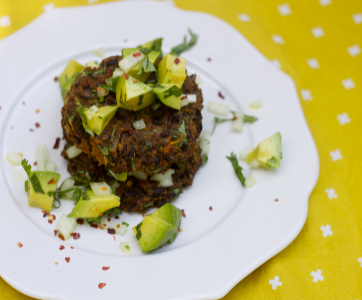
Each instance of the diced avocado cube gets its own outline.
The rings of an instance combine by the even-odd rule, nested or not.
[[[122,59],[123,59],[139,50],[138,48],[126,48],[122,49]]]
[[[127,173],[125,172],[119,173],[115,173],[110,170],[109,169],[109,174],[115,178],[116,180],[121,181],[123,182],[127,180]]]
[[[120,77],[117,83],[116,90],[116,94],[117,104],[119,107],[123,107],[134,110],[136,111],[148,106],[155,101],[155,97],[153,92],[151,88],[133,77],[125,74]]]
[[[267,169],[271,169],[278,168],[279,166],[280,159],[282,159],[281,146],[281,134],[278,132],[267,139],[259,143],[257,147],[249,154],[247,158],[247,162],[249,163],[255,160],[259,162],[261,167]]]
[[[65,101],[66,97],[67,94],[70,89],[72,84],[74,83],[74,79],[76,79],[72,76],[80,72],[84,69],[84,66],[73,60],[70,60],[70,61],[65,68],[61,74],[58,79],[61,90],[63,100]]]
[[[108,106],[103,106],[99,108],[96,112],[91,114],[87,114],[88,108],[84,109],[84,114],[86,118],[87,124],[95,134],[100,135],[111,120],[114,116],[118,108],[117,106],[110,106],[106,105]]]
[[[178,230],[181,223],[181,211],[173,205],[168,203],[163,206],[150,215],[146,216],[142,222],[137,226],[133,227],[132,229],[136,237],[143,252],[148,252],[159,248],[166,243],[172,243],[178,235]]]
[[[180,98],[183,93],[182,91],[177,85],[173,84],[158,84],[156,85],[150,85],[148,86],[153,87],[153,91],[156,97],[164,104],[170,107],[175,109],[180,110],[181,106],[181,100]]]
[[[158,84],[176,84],[181,88],[185,80],[186,76],[186,59],[177,57],[170,54],[167,54],[162,60],[159,64],[158,69]]]
[[[112,194],[109,196],[96,196],[92,190],[86,190],[71,212],[67,217],[74,218],[96,218],[102,215],[106,211],[112,208],[118,207],[120,204],[120,198]]]
[[[60,174],[54,172],[44,171],[34,171],[30,173],[30,184],[28,184],[28,192],[29,196],[28,201],[28,205],[31,207],[37,207],[48,212],[51,211],[54,198],[54,193],[56,192],[58,181],[60,177]],[[50,191],[50,195],[48,194]]]

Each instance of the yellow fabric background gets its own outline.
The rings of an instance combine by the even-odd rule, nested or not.
[[[362,53],[357,53],[362,51],[362,0],[356,0],[196,0],[176,0],[175,5],[183,9],[207,12],[224,20],[241,32],[255,47],[295,80],[304,112],[318,149],[320,160],[320,177],[317,185],[311,196],[307,221],[301,233],[291,245],[248,276],[231,291],[223,300],[256,299],[362,299],[362,204],[359,179],[362,180]],[[94,5],[108,1],[66,0],[0,0],[0,40],[29,23],[44,11],[43,5],[54,3],[55,7],[78,5]],[[31,299],[12,289],[0,278],[0,300]],[[313,282],[312,271],[322,270],[323,281]],[[282,285],[273,290],[268,282],[278,276]],[[282,15],[277,7],[288,3],[291,14]],[[332,235],[324,236],[320,226],[331,226]],[[330,152],[340,150],[342,158],[334,161]],[[319,68],[311,68],[307,60],[316,58]],[[326,189],[334,189],[337,198],[329,198]],[[341,80],[352,79],[349,90],[345,88]],[[323,32],[317,30],[317,38],[312,32],[312,28],[321,27]],[[8,23],[4,16],[9,16],[11,26],[4,26]],[[350,55],[348,48],[355,45],[352,49]],[[288,7],[284,10],[288,13]]]

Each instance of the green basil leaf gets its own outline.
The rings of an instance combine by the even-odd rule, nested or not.
[[[38,178],[36,175],[37,174],[33,174],[30,179],[30,181],[34,190],[36,193],[45,194],[45,193],[42,188]]]
[[[156,70],[153,64],[149,59],[147,55],[144,60],[142,62],[137,73],[135,74],[140,74],[140,75],[145,73],[152,72],[156,71]]]
[[[128,223],[124,222],[122,222],[122,225],[124,225],[128,227],[130,225]]]
[[[27,179],[24,184],[25,186],[25,191],[28,192],[29,190],[29,182]]]
[[[190,49],[196,44],[198,38],[199,37],[195,34],[189,29],[188,31],[189,31],[191,38],[189,42],[187,44],[187,40],[185,35],[183,43],[176,46],[171,49],[171,55],[178,56],[180,56],[181,53]]]
[[[176,85],[173,86],[163,92],[164,97],[166,98],[171,96],[172,95],[176,96],[177,97],[178,97],[183,94],[182,90]]]
[[[242,167],[239,166],[238,161],[236,155],[232,152],[230,155],[230,157],[227,156],[226,158],[231,162],[234,169],[234,171],[237,177],[243,186],[245,186],[245,178],[242,173]]]

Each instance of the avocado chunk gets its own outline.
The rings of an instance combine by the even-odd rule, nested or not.
[[[148,85],[153,88],[153,91],[156,97],[164,104],[170,107],[175,109],[180,110],[181,106],[181,100],[180,98],[183,93],[182,91],[177,85],[173,84],[159,84],[155,85]]]
[[[158,84],[176,84],[181,88],[185,80],[186,76],[186,59],[177,57],[170,54],[167,54],[159,64],[158,69]]]
[[[90,109],[87,108],[83,111],[86,118],[87,124],[89,127],[95,134],[100,135],[109,123],[114,116],[118,108],[117,106],[112,106],[106,105],[108,106],[103,106],[99,108],[95,108],[98,110],[94,111],[91,111],[92,106]]]
[[[85,191],[80,199],[75,206],[72,211],[67,217],[74,218],[97,218],[101,216],[106,211],[112,208],[118,207],[120,204],[120,198],[112,194],[109,196],[96,196],[92,190]]]
[[[48,212],[51,211],[54,199],[54,195],[56,191],[58,182],[60,177],[60,174],[54,172],[44,171],[34,171],[30,173],[30,185],[28,182],[28,196],[29,194],[28,203],[29,207],[37,207]]]
[[[257,147],[249,154],[247,158],[247,162],[249,163],[255,160],[260,163],[260,167],[267,169],[274,169],[279,167],[279,163],[282,158],[281,145],[281,136],[280,132],[278,132],[265,140],[259,143]]]
[[[172,243],[178,235],[178,230],[181,223],[181,211],[172,204],[167,203],[153,213],[145,217],[141,223],[136,226],[132,228],[134,234],[137,239],[140,246],[143,252],[148,252],[159,248],[167,243]]]
[[[61,90],[62,97],[64,102],[66,100],[66,96],[71,87],[72,84],[74,83],[75,79],[80,72],[84,69],[84,66],[73,60],[70,60],[70,61],[65,68],[61,74],[58,79]]]
[[[116,91],[117,106],[137,111],[152,104],[155,100],[154,94],[151,88],[133,77],[132,77],[127,74],[123,74],[117,82]]]

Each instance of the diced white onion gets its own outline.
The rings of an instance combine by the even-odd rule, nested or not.
[[[196,75],[195,83],[199,86],[201,86],[202,82],[201,77],[198,75]]]
[[[122,71],[126,73],[140,62],[145,58],[145,56],[142,52],[138,51],[137,51],[133,53],[125,58],[124,58],[119,62],[119,66]],[[138,56],[134,56],[135,53],[140,53],[140,55]]]
[[[18,153],[17,153],[14,151],[9,151],[11,152],[7,153],[6,158],[11,164],[15,166],[19,166],[20,165],[22,160],[22,156]]]
[[[136,171],[132,173],[130,173],[130,175],[135,177],[140,180],[147,180],[147,175],[140,171]]]
[[[210,150],[210,142],[211,132],[206,130],[207,131],[203,131],[200,137],[199,144],[199,145],[202,150],[202,151],[201,155],[208,154]]]
[[[238,132],[242,132],[243,126],[244,121],[243,123],[244,116],[243,112],[236,112],[235,115],[236,119],[231,122],[232,126],[231,126],[233,131]]]
[[[107,183],[103,182],[100,182],[96,183],[90,183],[90,186],[92,190],[96,196],[100,196],[107,197],[111,195],[112,191],[110,187]]]
[[[55,163],[53,161],[50,160],[46,163],[45,170],[51,172],[56,172],[57,167]]]
[[[117,226],[114,228],[116,232],[116,234],[118,234],[122,236],[124,236],[127,232],[128,227],[125,225],[118,224],[116,225],[120,225],[119,229]]]
[[[61,235],[63,235],[64,239],[67,240],[70,238],[70,234],[74,232],[77,226],[77,222],[76,222],[75,218],[68,218],[66,214],[62,214],[62,215],[59,219],[56,224],[57,229],[59,230]]]
[[[168,187],[173,185],[172,176],[175,172],[175,170],[171,169],[170,169],[164,173],[165,174],[160,173],[153,175],[150,179],[155,181],[159,181],[159,186],[162,187]]]
[[[153,104],[152,107],[152,108],[154,111],[158,109],[161,105],[161,103],[159,102],[157,102]]]
[[[182,99],[180,102],[180,106],[183,107],[189,104],[189,102],[188,98],[184,98],[186,99]]]
[[[97,68],[98,68],[98,64],[97,63],[93,61],[89,61],[86,65],[86,67]]]
[[[230,106],[226,104],[213,102],[209,102],[208,104],[208,108],[209,112],[225,117],[229,114],[230,110]]]
[[[131,252],[129,245],[127,242],[121,242],[120,244],[120,248],[123,253],[127,255],[129,255]]]
[[[36,157],[37,155],[37,170],[41,171],[45,171],[46,167],[46,164],[49,160],[49,156],[47,148],[45,144],[39,143],[37,145]]]
[[[44,161],[41,161],[37,162],[37,170],[40,171],[45,171],[46,169],[46,162]]]
[[[260,164],[257,160],[254,160],[250,162],[249,165],[253,168],[257,168],[261,165]]]
[[[99,48],[93,51],[93,53],[97,56],[101,58],[105,57],[104,56],[104,52],[103,48]]]
[[[64,191],[70,189],[74,187],[75,182],[76,181],[71,178],[67,178],[69,179],[64,180],[60,188],[60,191]],[[65,194],[64,194],[63,198],[70,199],[72,198],[74,191],[74,190],[69,192]]]
[[[197,102],[197,98],[196,94],[189,94],[187,95],[189,103],[195,103]]]
[[[246,178],[245,182],[245,186],[246,188],[250,188],[254,186],[255,182],[255,178],[250,176]]]
[[[74,158],[78,156],[82,153],[82,150],[77,148],[74,144],[73,146],[69,147],[66,151],[68,158],[70,159]]]
[[[87,115],[88,119],[92,119],[97,111],[98,111],[98,107],[95,105],[94,105],[88,109],[85,113]]]
[[[113,78],[115,77],[119,77],[123,75],[124,73],[120,68],[116,68],[113,72],[112,78],[113,76]]]
[[[107,95],[108,95],[109,91],[108,89],[101,88],[97,87],[97,96],[99,97],[103,97]]]
[[[254,109],[257,109],[261,107],[262,105],[260,100],[256,100],[252,102],[249,104],[249,108],[250,107]]]
[[[246,161],[248,156],[254,149],[254,148],[250,146],[248,147],[247,147],[240,152],[239,153],[239,157],[242,161]]]
[[[138,120],[134,122],[133,123],[134,128],[138,130],[144,129],[146,126],[146,125],[143,119],[139,119],[141,120]]]

